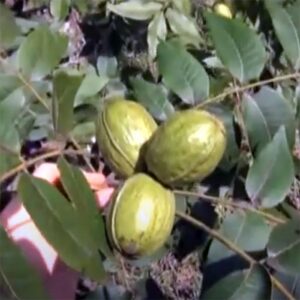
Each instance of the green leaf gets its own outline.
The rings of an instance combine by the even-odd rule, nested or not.
[[[232,273],[228,276],[220,280],[205,292],[201,297],[202,300],[212,300],[219,299],[221,294],[222,300],[241,300],[239,299],[248,300],[253,300],[270,299],[271,295],[271,288],[272,284],[268,274],[265,269],[259,266],[255,266],[247,270],[237,271]]]
[[[183,37],[185,40],[196,47],[199,47],[199,44],[203,41],[199,33],[199,31],[194,20],[188,17],[184,14],[174,9],[170,8],[168,8],[165,14],[169,25],[172,31],[176,34]]]
[[[100,77],[104,77],[113,78],[117,76],[118,70],[118,63],[116,57],[100,56],[99,56],[97,60],[97,70],[100,76]]]
[[[245,251],[253,252],[258,251],[264,250],[267,244],[271,230],[272,229],[267,223],[263,217],[253,212],[247,211],[235,211],[234,213],[226,216],[218,232],[224,237],[235,244],[237,246]],[[215,262],[229,257],[235,254],[225,246],[225,245],[214,239],[210,247],[208,255],[208,259],[209,263]]]
[[[291,294],[296,299],[300,299],[300,278],[299,274],[292,276],[285,273],[275,272],[274,271],[273,275]],[[286,300],[286,298],[282,293],[277,287],[273,285],[272,296],[272,300]]]
[[[103,89],[108,82],[110,78],[103,76],[99,76],[96,74],[91,72],[91,73],[86,74],[76,94],[75,101],[75,105],[83,104],[85,102],[84,100],[97,94]]]
[[[191,2],[193,2],[190,0],[172,0],[172,3],[177,10],[185,14],[186,15],[190,15],[192,11],[193,6]]]
[[[69,11],[70,4],[70,0],[51,0],[50,5],[50,11],[53,16],[59,20],[63,20],[67,15]]]
[[[203,66],[188,52],[182,47],[177,44],[169,42],[161,42],[158,47],[158,65],[160,73],[162,74],[165,85],[186,103],[193,105],[202,101],[209,95],[209,78]]]
[[[4,4],[0,3],[0,44],[2,49],[6,49],[12,46],[20,33],[20,30],[17,24],[16,24],[14,16],[11,10],[4,5]]]
[[[19,165],[21,162],[19,155],[8,152],[0,147],[0,176],[1,176],[6,172]]]
[[[224,105],[214,104],[207,106],[207,110],[219,117],[225,126],[226,130],[227,140],[227,144],[225,152],[221,161],[218,167],[226,171],[230,171],[237,163],[240,157],[240,151],[236,141],[234,126],[234,118],[233,113],[230,107]]]
[[[163,8],[162,4],[161,4],[157,2],[148,2],[144,3],[141,1],[129,1],[114,5],[113,4],[109,3],[107,3],[107,10],[108,10],[116,14],[126,18],[137,20],[147,20],[151,18],[152,17]]]
[[[94,195],[88,184],[88,183],[81,171],[77,168],[72,166],[66,162],[64,158],[60,158],[58,162],[58,166],[60,171],[61,177],[61,181],[69,199],[74,203],[74,207],[77,211],[82,223],[86,226],[86,230],[90,233],[94,247],[100,249],[103,254],[107,257],[113,258],[113,256],[108,245],[105,233],[105,225],[102,217],[96,204],[96,200]]]
[[[224,66],[226,66],[232,75],[242,83],[246,82],[253,79],[258,79],[262,72],[267,58],[265,49],[263,43],[253,30],[252,30],[240,20],[236,19],[229,19],[213,13],[206,12],[205,16],[217,54]]]
[[[254,203],[257,203],[266,208],[273,207],[282,202],[285,198],[289,191],[294,178],[294,166],[292,156],[288,146],[286,135],[284,127],[280,127],[271,142],[260,151],[249,170],[246,180],[246,190],[248,195]]]
[[[42,78],[47,75],[56,67],[63,56],[67,48],[68,42],[67,37],[57,32],[50,30],[49,26],[41,25],[31,32],[23,42],[18,50],[17,56],[18,66],[24,74],[28,75],[37,80]]]
[[[281,126],[285,126],[289,147],[291,150],[294,146],[295,140],[295,127],[296,127],[294,114],[291,106],[288,101],[281,96],[278,92],[268,87],[263,87],[258,93],[253,96],[245,95],[242,104],[242,111],[252,150],[258,152],[270,142],[280,127]]]
[[[132,85],[135,96],[138,101],[145,106],[154,117],[159,120],[166,120],[170,115],[174,113],[175,110],[173,106],[169,101],[161,86],[156,84],[151,83],[139,78],[132,78],[130,81]]]
[[[20,80],[17,76],[4,74],[0,74],[0,102],[10,95],[13,92],[20,87],[21,87],[22,84]]]
[[[67,135],[74,126],[74,105],[75,97],[83,79],[83,76],[80,74],[70,74],[64,71],[58,71],[55,75],[53,81],[53,91],[52,112],[52,116],[55,130],[63,135]]]
[[[20,150],[21,144],[20,146],[19,136],[15,126],[15,120],[18,116],[25,103],[25,100],[22,92],[19,88],[12,93],[4,100],[0,104],[0,148],[5,149],[9,151],[17,154]]]
[[[41,278],[34,268],[32,268],[30,264],[27,260],[22,251],[9,237],[2,226],[0,226],[0,274],[3,278],[11,293],[18,299],[26,300],[37,299],[50,299],[45,290]]]
[[[87,276],[94,280],[99,281],[103,280],[105,275],[100,256],[93,248],[90,242],[90,232],[84,229],[80,216],[74,210],[71,205],[54,186],[43,180],[23,173],[20,178],[17,190],[20,198],[35,224],[45,238],[54,248],[62,260],[70,267],[79,272],[83,272]]]
[[[283,48],[286,55],[297,71],[300,67],[300,1],[296,1],[293,5],[284,8],[279,4],[271,0],[266,0],[265,3],[268,11],[272,19],[272,22],[278,38]]]
[[[159,43],[159,40],[165,40],[167,35],[167,27],[165,18],[163,12],[158,12],[151,21],[148,26],[147,41],[149,52],[150,57],[155,58],[157,54],[157,47]]]
[[[275,227],[272,232],[270,238],[267,248],[269,258],[272,262],[272,266],[278,270],[285,273],[296,276],[300,274],[300,223],[299,219],[295,219],[297,220],[292,220],[284,224],[281,224]]]

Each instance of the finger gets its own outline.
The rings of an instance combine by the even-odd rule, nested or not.
[[[107,187],[109,188],[105,188],[96,192],[95,191],[96,197],[96,202],[99,207],[99,208],[103,209],[104,208],[108,205],[111,200],[111,197],[115,189]]]
[[[33,175],[38,178],[43,179],[51,183],[52,184],[58,184],[58,182],[60,178],[60,172],[56,164],[52,163],[45,163],[41,165],[34,171]],[[94,173],[83,171],[82,172],[91,188],[91,189],[95,190],[99,190],[103,188],[103,187],[107,187],[107,183],[106,178],[102,173]]]
[[[60,177],[60,174],[59,169],[58,169],[56,164],[52,163],[42,163],[33,173],[33,175],[38,178],[43,179],[51,183],[52,184],[57,184]]]

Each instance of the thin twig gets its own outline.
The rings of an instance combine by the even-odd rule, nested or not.
[[[272,83],[283,81],[291,79],[300,78],[300,72],[295,72],[297,73],[288,74],[275,77],[274,77],[270,79],[260,81],[243,86],[236,88],[230,89],[218,95],[211,98],[209,98],[198,105],[197,104],[196,108],[201,108],[208,104],[215,102],[235,93],[239,93],[257,87],[267,84]]]
[[[266,212],[261,211],[252,207],[248,205],[239,203],[231,202],[227,202],[220,200],[220,198],[208,195],[195,192],[186,191],[178,190],[173,190],[174,193],[179,195],[195,197],[200,198],[200,200],[203,200],[212,203],[216,205],[223,205],[229,207],[245,210],[247,210],[255,213],[261,215],[270,221],[276,224],[282,224],[287,223],[282,219]]]
[[[250,269],[253,265],[257,264],[261,265],[260,263],[255,260],[244,251],[237,246],[231,241],[224,237],[217,231],[209,227],[202,222],[194,218],[179,211],[176,211],[176,215],[180,218],[188,222],[198,228],[203,230],[213,237],[225,245],[226,247],[234,252],[244,259],[250,264]],[[288,300],[297,300],[291,294],[273,275],[269,274],[271,280],[274,286],[284,294]]]
[[[0,183],[12,176],[37,163],[46,159],[57,156],[61,154],[77,154],[82,155],[84,154],[82,150],[53,150],[53,151],[45,153],[34,158],[30,160],[25,161],[3,174],[0,178]]]

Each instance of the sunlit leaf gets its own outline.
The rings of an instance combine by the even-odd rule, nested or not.
[[[81,84],[83,77],[81,74],[70,74],[64,71],[60,71],[55,74],[53,81],[53,91],[52,112],[52,116],[55,130],[62,134],[68,134],[74,125],[74,115],[73,108],[76,94]]]
[[[296,219],[284,224],[279,225],[275,227],[271,234],[267,249],[269,258],[272,262],[272,266],[277,268],[280,271],[292,275],[296,276],[300,274],[300,219]]]
[[[185,40],[189,41],[189,43],[197,47],[199,46],[199,45],[202,41],[200,34],[195,22],[190,18],[176,10],[171,8],[168,8],[166,12],[166,18],[171,29],[174,33],[180,36],[183,36]]]
[[[64,19],[67,15],[69,10],[70,2],[70,0],[51,0],[50,3],[50,11],[53,16],[59,20],[60,20]]]
[[[153,116],[159,120],[166,120],[175,110],[171,103],[169,101],[161,86],[148,82],[142,79],[136,78],[132,78],[131,81],[136,99],[146,107],[150,112]]]
[[[162,74],[165,85],[176,94],[185,102],[189,104],[195,104],[200,102],[208,96],[209,92],[209,78],[201,63],[182,47],[174,43],[168,42],[161,42],[158,47],[158,64],[160,73]]]
[[[69,266],[79,272],[83,272],[92,279],[99,281],[104,279],[105,275],[99,254],[92,246],[90,240],[90,233],[81,225],[82,221],[70,204],[55,187],[41,179],[26,174],[22,174],[19,181],[18,188],[18,193],[23,204],[37,227],[48,242],[52,245],[59,255],[62,260]]]
[[[235,244],[237,246],[245,251],[253,252],[258,251],[264,250],[268,241],[271,230],[271,227],[268,225],[263,217],[253,212],[235,211],[234,213],[226,216],[218,232],[224,237]],[[228,257],[235,254],[225,246],[225,245],[214,239],[210,247],[208,255],[208,259],[209,263],[217,261]]]
[[[129,2],[118,3],[120,4],[115,4],[107,3],[107,4],[106,8],[110,11],[116,14],[130,19],[139,20],[147,20],[152,17],[158,12],[162,9],[162,4],[161,4],[157,2],[150,2],[144,3],[141,1],[127,1]]]
[[[17,58],[18,60],[18,65],[22,72],[34,79],[39,79],[50,73],[58,64],[60,60],[63,56],[67,48],[67,37],[57,32],[51,30],[47,25],[41,25],[31,32],[23,42],[18,50]]]
[[[294,178],[294,166],[292,157],[288,145],[284,127],[281,127],[274,136],[271,142],[262,149],[255,159],[248,173],[245,186],[248,194],[252,201],[259,204],[263,207],[273,207],[282,202],[285,198],[289,191]]]
[[[241,300],[239,299],[248,300],[253,300],[270,299],[271,295],[271,288],[272,284],[268,274],[262,267],[258,266],[254,266],[247,270],[240,271],[236,271],[225,277],[220,280],[207,290],[201,297],[201,299],[206,300],[212,300],[219,299],[221,294],[222,300]]]
[[[12,93],[21,86],[21,82],[19,78],[17,76],[2,74],[0,74],[0,102],[10,95]]]
[[[165,18],[163,12],[158,12],[151,21],[148,26],[147,40],[149,52],[149,55],[153,58],[155,58],[157,54],[157,47],[159,43],[159,40],[164,40],[166,39],[167,31],[167,27]]]
[[[205,16],[207,23],[217,54],[224,66],[226,66],[233,76],[243,83],[253,79],[257,79],[261,74],[267,58],[265,49],[263,43],[253,30],[240,20],[236,19],[229,19],[218,15],[214,13],[205,12]]]
[[[42,281],[40,276],[27,260],[27,259],[22,251],[10,238],[2,226],[0,226],[0,277],[3,277],[4,281],[8,287],[12,295],[16,298],[21,300],[42,299],[50,299],[46,292]]]
[[[272,22],[279,40],[288,58],[291,62],[297,71],[300,67],[300,1],[296,1],[293,5],[283,8],[280,4],[275,1],[271,0],[266,0],[265,3],[269,13],[272,19]]]

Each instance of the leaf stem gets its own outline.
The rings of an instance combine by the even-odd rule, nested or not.
[[[11,169],[5,173],[0,177],[0,183],[12,176],[37,163],[46,159],[57,156],[61,154],[74,154],[85,155],[84,151],[82,150],[63,150],[65,151],[59,150],[54,150],[49,152],[48,152],[38,156],[32,159],[27,161],[23,161],[22,163]]]
[[[292,79],[300,78],[300,72],[295,72],[297,73],[291,73],[284,75],[279,76],[264,80],[253,83],[238,87],[238,88],[235,87],[224,92],[216,96],[207,99],[201,103],[194,107],[199,109],[203,107],[208,104],[216,102],[223,99],[224,98],[235,93],[238,93],[246,91],[246,90],[261,86],[266,84],[278,82],[287,80]]]
[[[179,211],[176,211],[176,215],[180,218],[188,222],[198,228],[203,230],[216,239],[225,245],[229,249],[231,250],[243,258],[250,264],[250,269],[253,265],[257,264],[261,265],[260,263],[255,260],[249,255],[244,251],[237,246],[232,242],[226,238],[222,236],[219,232],[209,227],[202,222],[190,216]],[[285,295],[288,300],[297,300],[291,294],[273,275],[269,274],[271,280],[273,285]]]
[[[220,200],[220,198],[195,192],[184,191],[178,190],[173,190],[174,193],[179,195],[195,197],[200,198],[205,201],[212,203],[216,205],[222,205],[231,207],[239,209],[251,211],[257,214],[261,215],[270,221],[276,224],[284,224],[285,220],[282,219],[266,212],[261,211],[250,206],[244,201],[241,201],[241,203],[229,202],[227,202]]]

